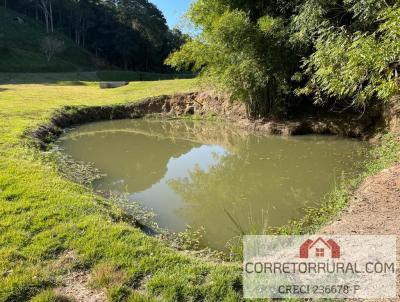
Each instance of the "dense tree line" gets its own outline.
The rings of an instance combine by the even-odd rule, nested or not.
[[[188,19],[202,31],[198,36],[187,43],[167,60],[168,64],[178,68],[200,71],[203,79],[217,89],[230,93],[233,98],[246,102],[249,114],[255,116],[265,115],[287,111],[288,107],[299,101],[299,96],[306,95],[309,100],[311,95],[316,104],[327,103],[339,105],[343,108],[358,108],[362,110],[377,101],[386,101],[399,91],[400,49],[400,5],[399,0],[196,0],[188,13]]]
[[[6,7],[27,15],[43,23],[50,36],[53,31],[61,32],[68,36],[78,45],[90,51],[97,56],[112,64],[126,69],[148,71],[165,71],[164,61],[170,52],[177,49],[183,44],[185,37],[179,30],[169,29],[162,13],[158,8],[147,0],[17,0],[7,1],[3,0]]]

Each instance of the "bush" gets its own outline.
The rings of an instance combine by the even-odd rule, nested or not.
[[[41,48],[46,57],[48,62],[50,62],[53,57],[58,54],[62,53],[64,50],[64,41],[61,40],[55,37],[48,36],[43,39],[41,46]]]

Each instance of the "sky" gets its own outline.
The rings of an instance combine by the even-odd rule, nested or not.
[[[192,0],[150,0],[150,2],[154,3],[164,14],[167,20],[167,22],[170,28],[174,28],[177,24],[178,26],[180,21],[181,17],[188,9]]]

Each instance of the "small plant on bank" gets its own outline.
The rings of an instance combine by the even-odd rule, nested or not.
[[[91,274],[91,280],[90,285],[95,288],[108,288],[116,285],[125,283],[127,280],[127,274],[122,270],[115,265],[108,263],[101,263],[96,266],[93,270]]]
[[[397,134],[392,133],[388,133],[381,138],[381,142],[380,147],[373,149],[370,154],[372,159],[367,165],[367,172],[370,176],[388,167],[394,163],[400,161],[400,139]]]
[[[91,185],[94,181],[106,176],[91,163],[87,163],[75,160],[70,156],[64,154],[56,150],[48,153],[47,154],[52,161],[56,162],[56,166],[58,170],[64,177],[80,184],[87,185]]]
[[[115,286],[108,291],[108,295],[109,301],[116,302],[123,302],[128,301],[128,299],[131,295],[133,290],[126,286]]]
[[[175,237],[174,244],[178,249],[183,250],[200,250],[201,248],[201,243],[205,233],[205,229],[203,228],[198,229],[193,231],[192,227],[188,226],[187,226],[185,231],[177,233]]]
[[[56,55],[61,54],[64,50],[65,49],[64,42],[58,38],[50,36],[48,36],[43,39],[41,46],[41,48],[47,59],[48,64]]]

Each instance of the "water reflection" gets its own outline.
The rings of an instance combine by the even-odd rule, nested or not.
[[[342,172],[357,172],[357,164],[363,157],[364,144],[357,141],[332,137],[307,136],[294,138],[262,137],[246,133],[228,125],[197,122],[143,120],[96,123],[80,127],[62,138],[60,145],[76,159],[94,163],[107,176],[95,183],[98,189],[129,193],[129,198],[153,209],[158,215],[158,222],[160,226],[176,231],[184,230],[187,224],[195,228],[205,227],[206,231],[205,243],[214,248],[222,248],[227,241],[240,232],[246,232],[250,228],[261,228],[266,224],[274,226],[282,225],[291,219],[300,217],[304,206],[317,204],[330,189]]]
[[[215,166],[217,165],[221,158],[228,154],[224,148],[212,145],[204,145],[199,147],[195,147],[185,154],[177,158],[172,157],[168,162],[167,167],[167,172],[161,180],[145,190],[140,192],[131,194],[130,197],[133,200],[140,200],[140,202],[151,208],[157,213],[162,213],[159,217],[158,222],[161,226],[171,228],[177,231],[184,231],[188,223],[188,216],[180,212],[185,203],[185,199],[179,191],[174,190],[171,184],[175,181],[184,180],[191,176],[191,171],[200,171],[206,174]]]

